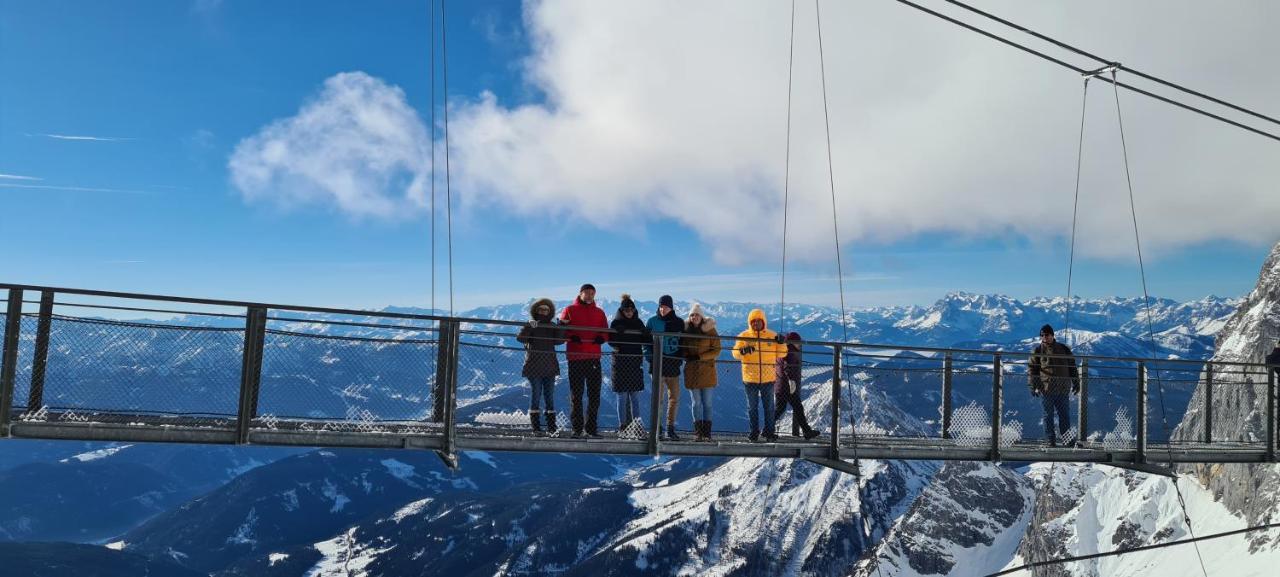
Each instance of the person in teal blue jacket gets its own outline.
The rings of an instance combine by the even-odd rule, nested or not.
[[[648,320],[646,327],[651,333],[665,333],[661,339],[662,347],[662,370],[660,378],[667,395],[667,425],[663,435],[668,440],[679,440],[676,430],[676,420],[680,395],[680,378],[683,359],[680,334],[685,330],[685,323],[675,312],[673,298],[669,295],[662,295],[659,300],[658,314]],[[651,375],[656,365],[654,347],[650,343],[646,348],[646,355],[650,360],[650,369]]]

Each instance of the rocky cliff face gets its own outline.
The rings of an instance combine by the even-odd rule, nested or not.
[[[1213,360],[1218,362],[1262,363],[1275,346],[1280,335],[1280,243],[1264,261],[1256,287],[1246,297],[1218,335]],[[1252,525],[1280,522],[1280,465],[1227,464],[1187,466],[1182,470],[1191,472],[1231,510]],[[1262,372],[1248,375],[1216,374],[1213,393],[1212,432],[1214,440],[1258,441],[1266,437],[1266,375]],[[1203,376],[1191,401],[1191,408],[1173,435],[1176,440],[1193,441],[1203,438],[1206,416],[1203,410],[1206,384]],[[1249,539],[1254,551],[1280,548],[1280,531],[1251,533]]]

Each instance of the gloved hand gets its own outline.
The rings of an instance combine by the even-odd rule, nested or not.
[[[753,354],[756,350],[754,346],[749,345],[742,347],[739,351],[741,355],[748,355]]]
[[[775,335],[774,340],[776,343],[781,344],[785,343],[785,338],[782,334],[779,334]]]
[[[795,381],[794,380],[790,380],[790,394],[795,395],[797,391],[797,385]]]
[[[572,335],[570,335],[569,340],[569,341],[573,343],[578,344],[582,343],[582,340],[580,336],[576,334]]]
[[[600,335],[597,335],[593,340],[594,344],[599,345],[603,345],[606,341],[605,337]]]

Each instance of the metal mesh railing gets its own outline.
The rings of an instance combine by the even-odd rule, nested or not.
[[[258,399],[253,428],[377,432],[425,430],[437,417],[436,388],[438,349],[435,329],[388,327],[382,328],[363,328],[357,331],[334,330],[342,326],[315,320],[304,325],[290,324],[292,331],[268,326],[264,337]]]
[[[48,353],[42,388],[32,379],[30,362],[20,362],[26,373],[25,386],[15,392],[15,400],[31,395],[32,388],[37,388],[39,406],[27,406],[23,419],[77,422],[111,422],[111,415],[146,416],[173,418],[215,418],[213,425],[228,424],[237,411],[243,336],[241,330],[55,316],[50,319]],[[24,345],[37,329],[37,318],[23,318]]]

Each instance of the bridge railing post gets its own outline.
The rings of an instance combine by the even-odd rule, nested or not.
[[[54,300],[54,293],[48,290],[41,291],[38,314],[37,329],[35,339],[27,407],[29,411],[38,411],[43,405],[43,395],[47,365],[51,324]]]
[[[998,351],[994,354],[993,365],[993,378],[992,397],[991,420],[992,424],[990,456],[990,461],[1000,461],[1000,451],[1002,420],[1002,392],[1003,378],[1002,357]]]
[[[1205,374],[1204,403],[1204,424],[1203,439],[1206,444],[1212,444],[1213,416],[1213,399],[1214,377],[1214,365],[1211,361],[1206,364]]]
[[[1076,439],[1078,445],[1082,445],[1088,436],[1088,407],[1089,363],[1088,359],[1083,359],[1079,370],[1080,380],[1080,388],[1078,396],[1078,423]]]
[[[950,429],[952,420],[953,404],[952,389],[953,391],[953,362],[952,353],[949,351],[944,354],[941,405],[941,424],[942,428],[941,435],[942,439],[951,439]]]
[[[1136,463],[1141,464],[1146,462],[1148,416],[1147,415],[1147,372],[1145,362],[1139,361],[1137,365],[1137,392]]]
[[[431,397],[433,404],[431,422],[444,424],[445,418],[445,412],[446,400],[448,395],[446,391],[449,380],[448,372],[451,365],[452,352],[450,346],[450,340],[455,323],[448,320],[437,321],[435,374],[432,384]]]
[[[443,406],[443,424],[444,448],[441,454],[446,463],[452,468],[457,468],[456,443],[457,435],[456,418],[458,378],[461,349],[461,321],[450,319],[444,323],[444,330],[441,335],[447,344],[446,363],[444,367],[445,381],[442,390],[444,397],[442,402]]]
[[[1277,440],[1276,436],[1277,396],[1277,383],[1275,370],[1274,366],[1268,365],[1265,369],[1267,372],[1267,401],[1266,410],[1267,458],[1268,462],[1274,462],[1276,458]]]
[[[21,289],[8,289],[6,313],[3,337],[3,352],[0,358],[0,437],[9,437],[13,395],[15,387],[16,372],[21,324],[21,317],[23,293]]]
[[[830,458],[834,460],[840,460],[840,437],[841,415],[840,403],[842,391],[842,369],[843,345],[834,345],[833,352],[831,402],[831,425]],[[850,433],[856,435],[856,430]]]
[[[652,343],[653,356],[651,361],[651,397],[647,446],[648,453],[653,456],[658,456],[660,449],[660,437],[661,417],[660,408],[662,392],[662,377],[664,355],[663,350],[663,337],[659,335],[654,335]]]
[[[246,444],[249,440],[249,433],[252,421],[257,415],[266,325],[267,312],[265,308],[256,306],[247,308],[242,359],[242,369],[236,431],[236,444]]]

